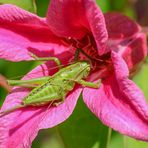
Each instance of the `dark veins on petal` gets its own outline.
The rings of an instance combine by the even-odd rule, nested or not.
[[[81,60],[89,60],[91,64],[92,72],[95,73],[93,72],[104,70],[105,72],[101,77],[103,78],[109,75],[109,73],[113,71],[113,68],[111,60],[111,56],[110,52],[101,56],[98,55],[98,51],[94,37],[90,34],[86,34],[82,39],[70,38],[72,37],[67,38],[63,38],[63,41],[65,45],[70,46],[71,50],[74,54],[74,56],[78,48],[79,52],[78,59]],[[107,71],[107,75],[105,74]],[[74,60],[73,58],[72,60]]]

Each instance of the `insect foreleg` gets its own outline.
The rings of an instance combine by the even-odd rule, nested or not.
[[[89,82],[81,79],[82,80],[72,80],[75,81],[77,83],[87,87],[93,88],[97,88],[96,89],[100,87],[101,81],[100,79],[98,82],[98,83]]]
[[[59,59],[55,57],[43,57],[41,58],[30,52],[31,57],[32,57],[37,61],[47,61],[51,60],[55,62],[58,66],[60,69],[61,67],[61,63]]]
[[[47,76],[44,77],[31,79],[29,80],[7,80],[8,84],[12,86],[18,86],[29,87],[33,88],[31,87],[36,87],[36,86],[45,82],[50,79],[50,76],[46,77]]]
[[[84,86],[92,88],[96,88],[96,89],[100,87],[101,83],[101,81],[100,81],[97,83],[90,82],[82,80],[80,80],[76,82]]]

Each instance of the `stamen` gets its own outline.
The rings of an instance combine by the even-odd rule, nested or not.
[[[92,35],[90,34],[86,34],[82,39],[78,39],[70,37],[66,38],[63,39],[66,46],[72,47],[71,48],[71,52],[75,53],[74,54],[74,59],[73,57],[72,61],[75,60],[73,61],[82,60],[89,60],[89,61],[91,64],[92,70],[95,70],[98,66],[101,67],[99,66],[104,66],[110,64],[110,60],[107,60],[111,58],[110,57],[109,58],[107,54],[107,57],[102,57],[98,55],[98,52],[96,43]]]

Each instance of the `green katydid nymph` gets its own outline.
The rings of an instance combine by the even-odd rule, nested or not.
[[[84,61],[78,61],[70,65],[63,68],[62,68],[52,76],[48,76],[40,78],[28,80],[8,80],[9,85],[17,86],[30,87],[34,87],[30,93],[25,97],[23,98],[22,103],[9,109],[5,110],[0,113],[0,117],[20,108],[22,108],[28,106],[40,106],[52,103],[52,105],[58,105],[58,104],[63,102],[65,99],[67,95],[74,87],[76,83],[88,87],[95,88],[99,88],[99,84],[97,84],[90,82],[84,80],[89,76],[91,68],[90,64],[88,61],[82,60]],[[40,58],[34,57],[38,60],[53,60],[61,67],[59,63],[61,62],[56,58],[52,57],[53,58]],[[36,85],[39,84],[38,86]]]

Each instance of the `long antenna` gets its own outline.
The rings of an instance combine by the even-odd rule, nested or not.
[[[62,64],[59,66],[55,66],[49,69],[39,71],[35,72],[28,71],[32,73],[30,74],[36,74],[38,72],[44,71],[44,72],[48,71],[47,72],[50,70],[53,70],[58,68],[67,66],[71,64],[75,63],[75,61],[71,62],[70,62],[64,65]],[[13,79],[20,78],[26,75],[20,75],[18,76],[9,78],[9,79]],[[41,63],[41,65],[42,65],[42,64]]]
[[[5,111],[0,112],[0,117],[4,117],[3,116],[8,114],[18,109],[26,107],[26,105],[22,104],[18,104],[20,105],[16,105],[16,106],[9,109],[3,110]]]

